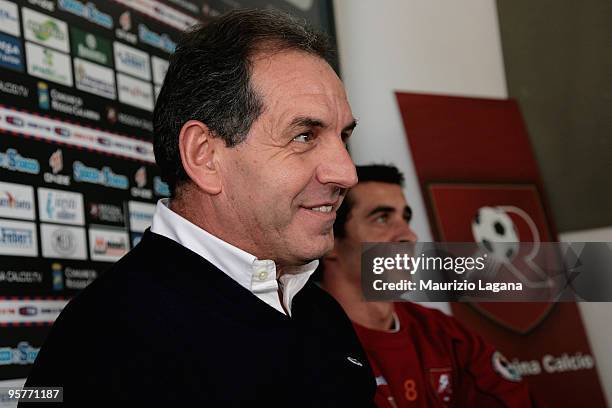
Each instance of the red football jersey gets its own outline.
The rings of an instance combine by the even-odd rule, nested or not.
[[[378,386],[376,400],[377,406],[386,408],[441,407],[535,407],[527,386],[510,367],[503,356],[479,336],[463,327],[455,318],[448,316],[437,310],[431,309],[412,303],[404,302],[394,304],[400,324],[400,330],[394,333],[371,330],[354,323],[355,330],[369,358]]]

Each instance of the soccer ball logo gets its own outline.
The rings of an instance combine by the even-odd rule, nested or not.
[[[518,254],[520,239],[516,228],[513,221],[506,211],[498,207],[492,207],[486,206],[479,209],[472,222],[471,226],[474,239],[477,243],[497,261],[505,263],[510,261]]]
[[[485,273],[488,278],[493,279],[501,266],[510,271],[525,286],[531,288],[551,288],[552,280],[538,264],[536,257],[540,250],[540,236],[536,224],[527,212],[516,206],[485,206],[479,208],[471,224],[472,232],[474,239],[478,244],[481,250],[486,252],[490,257],[492,261]],[[528,231],[523,238],[523,247],[519,247],[521,240],[515,223],[509,214],[515,216],[514,220],[525,224]]]

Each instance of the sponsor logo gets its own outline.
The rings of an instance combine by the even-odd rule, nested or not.
[[[151,121],[143,118],[137,117],[133,115],[118,111],[113,107],[107,107],[107,117],[108,121],[112,124],[119,123],[123,125],[141,129],[151,132],[153,131],[153,125]]]
[[[56,50],[68,53],[69,51],[67,24],[63,21],[53,18],[49,16],[27,8],[23,8],[22,13],[25,39],[56,49]]]
[[[42,250],[43,257],[50,258],[77,259],[85,260],[87,257],[85,243],[85,232],[84,228],[59,225],[48,224],[40,223]]]
[[[163,81],[167,72],[169,65],[169,61],[163,59],[156,56],[152,56],[151,59],[152,62],[153,80],[155,84],[159,85],[163,84]]]
[[[91,228],[89,231],[90,253],[91,259],[95,261],[108,261],[112,262],[116,261],[127,253],[129,240],[127,232],[110,230],[98,229]]]
[[[23,256],[29,256],[34,257],[38,256],[36,228],[35,223],[4,220],[0,220],[0,255]]]
[[[22,127],[24,126],[24,122],[21,118],[14,116],[8,115],[10,116],[5,116],[5,119],[7,123],[12,125],[16,127]]]
[[[182,7],[195,14],[199,13],[198,7],[197,5],[185,0],[170,0],[170,2],[178,6]]]
[[[153,92],[152,87],[150,83],[135,79],[125,75],[118,73],[117,78],[118,91],[119,101],[132,106],[152,112],[154,107]]]
[[[57,141],[75,146],[88,148],[149,162],[154,163],[153,147],[152,143],[134,139],[102,131],[38,116],[28,114],[0,106],[0,129],[24,133],[51,141]],[[6,167],[10,165],[0,152],[0,167]],[[27,125],[27,131],[21,128]]]
[[[37,356],[40,348],[32,347],[26,340],[18,343],[16,348],[8,347],[0,347],[0,366],[15,365],[26,365],[33,364]]]
[[[63,154],[61,149],[57,149],[54,153],[52,153],[49,159],[49,165],[51,169],[51,173],[47,172],[43,174],[45,182],[58,184],[66,186],[70,185],[70,177],[67,175],[59,174],[63,169]]]
[[[133,28],[132,27],[131,15],[129,11],[125,11],[120,15],[119,22],[120,26],[123,31],[129,31]]]
[[[113,188],[127,190],[129,186],[129,182],[127,177],[119,174],[115,174],[111,168],[106,166],[101,169],[86,166],[78,160],[73,163],[73,176],[76,181],[100,185]]]
[[[8,270],[0,270],[0,283],[16,283],[21,284],[42,283],[43,279],[42,273],[35,271],[26,271],[22,270],[18,271]]]
[[[0,182],[0,217],[34,220],[34,212],[33,189],[31,186],[3,182]]]
[[[63,273],[62,266],[61,264],[57,263],[52,263],[51,267],[52,271],[52,286],[54,291],[60,291],[64,289]]]
[[[65,138],[69,138],[71,134],[70,130],[67,129],[67,128],[56,126],[53,130],[55,133],[56,134],[60,136]]]
[[[24,69],[23,60],[23,54],[20,41],[17,39],[0,33],[0,66],[14,70],[22,73]]]
[[[20,307],[18,310],[19,314],[23,316],[34,316],[38,314],[38,310],[36,307],[32,306],[23,306],[25,307]]]
[[[115,80],[112,69],[104,67],[78,58],[74,58],[74,77],[77,89],[110,99],[115,99]]]
[[[132,187],[130,191],[133,196],[148,199],[152,198],[153,194],[152,190],[144,188],[147,183],[147,174],[145,166],[141,166],[135,173],[134,178],[135,184],[136,182],[137,187]]]
[[[54,283],[56,281],[55,276],[57,276],[57,286],[54,284],[54,290],[58,291],[64,289],[64,288],[76,290],[81,290],[86,287],[98,277],[98,272],[93,269],[89,269],[75,268],[67,266],[64,268],[62,264],[58,263],[53,263],[51,267],[54,275]]]
[[[509,381],[516,382],[520,382],[522,378],[518,371],[513,368],[508,361],[505,356],[498,351],[495,351],[492,356],[491,359],[492,366],[495,372],[503,378]]]
[[[117,205],[110,204],[106,203],[101,203],[89,202],[88,205],[88,212],[93,222],[112,223],[110,224],[125,225],[125,218],[123,208]]]
[[[112,17],[108,14],[99,11],[93,3],[88,3],[84,4],[77,0],[58,0],[58,7],[63,10],[78,16],[93,23],[108,29],[112,29],[114,24]]]
[[[67,300],[37,300],[33,301],[27,300],[11,300],[2,302],[2,309],[0,309],[0,323],[42,322],[53,322],[59,315],[67,303]]]
[[[11,82],[7,81],[0,80],[0,92],[1,92],[15,96],[26,98],[29,96],[29,89],[25,86]]]
[[[61,256],[68,256],[68,257],[74,253],[76,249],[76,238],[75,234],[71,231],[67,229],[59,229],[54,231],[51,238],[52,238],[51,244],[55,252]]]
[[[136,183],[139,188],[143,188],[147,183],[147,178],[146,167],[142,166],[136,171],[134,178],[134,179]]]
[[[49,161],[49,165],[51,168],[53,174],[58,174],[63,168],[63,157],[62,150],[58,149],[51,155]]]
[[[53,222],[77,225],[84,225],[83,200],[83,195],[80,193],[43,188],[38,188],[39,217],[41,221],[48,222]]]
[[[595,366],[595,360],[592,355],[586,354],[584,355],[579,351],[572,355],[564,353],[560,356],[555,356],[550,354],[546,354],[539,360],[523,360],[513,359],[509,366],[512,377],[524,377],[538,375],[545,373],[551,374],[584,370],[592,370]]]
[[[37,6],[49,12],[54,12],[55,10],[55,5],[53,1],[47,0],[28,0],[29,4]]]
[[[119,20],[119,24],[121,28],[116,28],[115,33],[116,37],[122,40],[132,44],[137,44],[137,35],[131,32],[132,26],[131,15],[129,11],[125,11],[120,15]]]
[[[0,152],[0,167],[8,170],[32,174],[39,174],[40,170],[40,164],[36,159],[23,157],[16,149],[10,148],[4,153]],[[8,116],[7,118],[6,117],[8,123]]]
[[[49,96],[48,85],[45,83],[41,81],[40,80],[37,84],[38,96],[38,103],[40,108],[46,110],[48,110],[50,106],[49,103]]]
[[[94,110],[86,108],[84,105],[84,101],[81,97],[60,91],[56,89],[52,88],[50,92],[46,91],[46,99],[41,100],[41,91],[40,84],[45,84],[41,82],[39,84],[39,106],[44,109],[48,109],[41,104],[46,100],[47,102],[47,106],[49,106],[48,97],[51,100],[50,107],[55,111],[95,121],[99,121],[101,117],[100,113]]]
[[[149,56],[147,53],[115,41],[114,44],[114,56],[115,66],[118,71],[126,73],[145,80],[151,80],[151,73],[149,61]]]
[[[186,14],[155,0],[141,0],[137,1],[127,0],[116,0],[116,2],[123,4],[149,16],[161,21],[170,26],[180,30],[185,30],[198,23],[198,20]]]
[[[155,195],[163,197],[169,197],[170,195],[169,185],[163,181],[162,181],[161,177],[157,176],[156,175],[153,179],[153,181],[154,191]]]
[[[107,66],[112,66],[112,59],[111,42],[107,39],[88,32],[83,31],[77,28],[71,27],[71,46],[73,55],[82,58]]]
[[[139,40],[143,43],[159,49],[171,54],[175,51],[176,47],[176,43],[170,39],[170,37],[166,33],[160,34],[156,33],[148,28],[145,24],[140,23],[138,26],[138,36]]]
[[[72,71],[70,63],[70,58],[66,55],[37,45],[26,41],[26,52],[27,70],[30,75],[68,86],[72,86]]]
[[[13,4],[13,3],[6,0],[0,0],[0,31],[5,32],[14,36],[20,36],[21,34],[18,11],[17,5]]]
[[[156,206],[155,204],[140,202],[133,201],[129,201],[128,203],[130,222],[130,230],[137,232],[144,232],[151,225]]]
[[[16,314],[16,310],[14,308],[4,307],[2,308],[0,308],[0,315],[14,315]]]
[[[152,2],[153,6],[153,10],[157,18],[169,25],[177,28],[181,30],[185,30],[189,28],[194,25],[199,23],[199,21],[191,17],[172,8],[155,1],[156,2]]]
[[[117,121],[117,112],[115,108],[111,107],[107,107],[106,111],[107,113],[107,119],[111,124],[115,124]]]

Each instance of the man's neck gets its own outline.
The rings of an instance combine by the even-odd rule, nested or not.
[[[341,304],[351,321],[367,328],[382,331],[390,331],[393,325],[394,319],[393,315],[394,311],[394,306],[392,302],[369,302],[364,299],[360,286],[352,283],[330,279],[324,279],[321,286],[327,291]]]

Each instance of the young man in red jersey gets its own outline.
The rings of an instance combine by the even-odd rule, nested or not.
[[[361,242],[414,242],[418,238],[410,226],[412,212],[402,192],[403,176],[396,167],[379,165],[357,166],[359,183],[349,191],[343,204],[338,211],[334,227],[335,247],[323,260],[322,287],[337,299],[351,320],[373,368],[377,383],[376,403],[380,407],[529,407],[536,406],[528,389],[517,373],[511,369],[502,354],[476,334],[463,327],[457,320],[438,311],[408,302],[365,302],[361,288]]]

